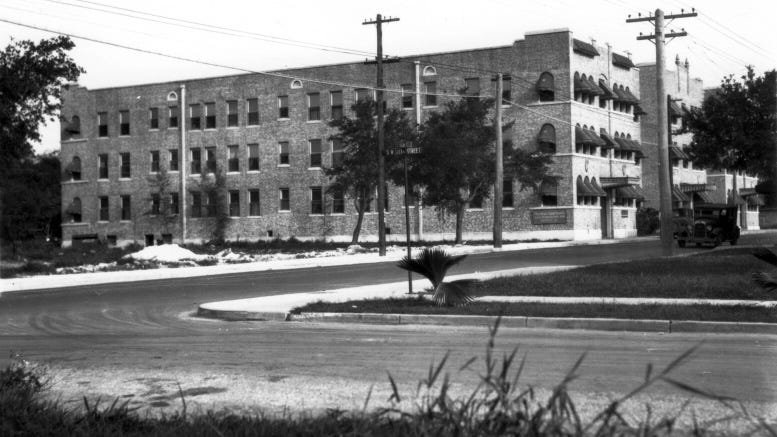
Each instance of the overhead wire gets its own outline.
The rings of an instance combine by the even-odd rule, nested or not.
[[[229,36],[253,39],[272,43],[346,54],[363,56],[365,55],[374,56],[373,52],[357,51],[305,42],[284,38],[268,36],[252,32],[205,24],[154,14],[92,2],[86,2],[100,5],[106,8],[110,8],[128,11],[135,13],[161,18],[169,21],[163,21],[155,18],[141,17],[127,13],[83,5],[74,4],[58,0],[41,0],[46,2],[79,8],[150,22]]]

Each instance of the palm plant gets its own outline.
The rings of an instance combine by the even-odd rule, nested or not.
[[[451,255],[439,248],[425,248],[414,258],[405,257],[397,264],[400,268],[423,275],[432,283],[433,294],[432,299],[434,303],[440,306],[449,306],[466,305],[473,300],[469,292],[474,280],[461,280],[449,282],[443,282],[448,269],[462,261],[467,255]]]

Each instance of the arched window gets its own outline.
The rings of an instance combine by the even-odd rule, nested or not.
[[[66,124],[65,131],[69,134],[73,135],[77,135],[80,134],[80,118],[76,115],[74,115],[71,119],[69,123]]]
[[[290,85],[291,89],[301,89],[303,86],[302,80],[296,79],[292,81]]]
[[[575,71],[573,79],[574,91],[574,100],[576,101],[580,98],[582,97],[583,89],[582,81],[581,80],[580,75],[577,71],[576,73]]]
[[[79,197],[75,197],[67,208],[66,212],[70,217],[70,221],[76,223],[80,223],[82,220],[82,215],[81,210],[82,212],[81,201]]]
[[[78,156],[74,156],[71,161],[68,167],[68,172],[69,170],[71,180],[76,181],[81,180],[81,161]]]
[[[435,67],[431,66],[425,66],[422,74],[424,76],[432,76],[437,74]]]
[[[543,72],[540,76],[537,85],[537,90],[539,94],[539,100],[542,102],[551,101],[555,101],[555,89],[554,78],[552,74],[548,72]]]
[[[552,177],[546,177],[541,184],[539,189],[539,193],[541,197],[541,202],[542,206],[558,206],[558,184],[556,178]]]
[[[539,150],[545,153],[556,154],[556,134],[554,126],[550,124],[544,124],[541,128],[538,136]]]
[[[167,101],[172,102],[174,102],[178,100],[178,96],[176,92],[169,92],[167,96]]]

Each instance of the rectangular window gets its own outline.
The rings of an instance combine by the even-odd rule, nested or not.
[[[514,207],[513,192],[513,180],[509,178],[505,178],[503,181],[503,193],[502,208],[510,208]]]
[[[249,190],[249,216],[261,216],[260,207],[260,197],[259,190]]]
[[[259,144],[248,144],[247,149],[248,147],[248,171],[259,171],[260,167],[259,154]]]
[[[98,154],[98,163],[99,179],[109,179],[108,154]]]
[[[320,106],[320,93],[311,93],[307,95],[308,101],[308,121],[318,121],[321,119]]]
[[[310,152],[310,168],[321,168],[322,159],[321,140],[319,139],[309,140]]]
[[[212,192],[208,192],[205,198],[207,202],[206,207],[206,217],[216,217],[217,213],[218,199],[218,193],[214,191],[210,191]]]
[[[191,174],[199,174],[202,172],[201,159],[201,149],[197,148],[190,149],[191,159]]]
[[[149,116],[150,118],[149,123],[150,129],[154,130],[159,128],[159,112],[158,108],[150,108],[149,112]]]
[[[372,96],[370,96],[370,90],[363,88],[358,88],[360,89],[355,89],[356,100],[358,101],[367,99]]]
[[[331,190],[332,202],[332,214],[345,214],[345,205],[344,192],[340,187],[335,189]]]
[[[121,195],[121,220],[126,221],[131,220],[131,197],[128,195]]]
[[[119,111],[120,135],[122,136],[126,136],[130,135],[130,115],[128,110]]]
[[[413,107],[414,88],[413,84],[401,84],[402,92],[402,109],[412,109]]]
[[[195,130],[201,130],[201,108],[199,104],[190,104],[189,107],[190,125],[190,129]]]
[[[238,101],[227,101],[227,127],[236,127],[239,125],[238,108]]]
[[[323,214],[323,196],[322,187],[318,186],[310,187],[311,205],[311,214]]]
[[[279,211],[290,211],[290,197],[289,188],[279,188]]]
[[[160,205],[161,201],[159,193],[152,193],[151,196],[151,209],[150,213],[153,215],[159,215],[160,213]]]
[[[509,75],[503,75],[502,105],[510,105],[510,101],[512,100],[511,93],[511,89],[512,85],[511,76]]]
[[[479,194],[476,194],[469,202],[468,208],[472,209],[482,209],[483,207],[483,196]]]
[[[206,160],[207,170],[209,173],[213,173],[217,170],[216,153],[216,148],[206,148]]]
[[[480,78],[465,78],[465,94],[472,96],[480,96]]]
[[[170,193],[170,213],[173,214],[179,214],[179,197],[178,193]]]
[[[109,221],[110,217],[109,216],[109,199],[107,196],[99,197],[99,221]]]
[[[279,165],[289,165],[289,143],[285,141],[279,143]]]
[[[159,172],[160,166],[160,156],[159,151],[150,151],[151,163],[150,173],[155,173]]]
[[[343,104],[343,96],[342,91],[330,91],[331,107],[331,119],[338,119],[344,117]]]
[[[437,94],[436,86],[436,82],[425,82],[424,84],[425,90],[424,88],[425,98],[425,106],[437,106],[437,99],[436,92]]]
[[[251,99],[247,99],[247,125],[259,125],[259,116],[258,99],[253,98]]]
[[[179,169],[179,159],[178,150],[176,149],[172,149],[168,150],[169,161],[168,166],[169,171],[178,171]]]
[[[240,172],[239,164],[239,160],[238,153],[239,149],[237,145],[228,146],[228,172]]]
[[[232,217],[240,217],[240,195],[239,191],[229,191],[229,215]]]
[[[282,96],[278,96],[278,103],[279,113],[278,117],[281,119],[285,119],[289,118],[288,96],[284,95]]]
[[[345,149],[344,142],[340,139],[332,139],[332,167],[337,167],[342,165],[344,160],[345,153]]]
[[[179,112],[177,106],[170,106],[168,109],[168,127],[171,128],[178,128],[178,116]]]
[[[108,137],[108,118],[106,112],[100,112],[96,115],[98,115],[98,137]]]
[[[130,178],[131,176],[130,157],[130,153],[126,152],[120,154],[121,165],[120,178]]]
[[[198,218],[202,217],[202,197],[200,192],[194,191],[192,193],[191,191],[192,199],[191,217]]]
[[[205,105],[205,129],[216,129],[216,108],[215,103],[211,102],[207,102]]]

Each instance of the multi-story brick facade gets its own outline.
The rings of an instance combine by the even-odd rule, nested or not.
[[[738,189],[739,197],[731,196],[734,180],[731,175],[717,171],[710,172],[695,164],[685,152],[685,148],[692,142],[692,133],[680,133],[682,126],[682,116],[688,109],[701,107],[705,94],[701,79],[691,77],[690,64],[687,59],[682,63],[678,55],[675,59],[675,69],[663,71],[663,78],[668,99],[667,120],[670,135],[669,156],[672,167],[671,179],[673,187],[672,192],[672,208],[688,208],[699,203],[718,203],[741,202],[740,226],[744,229],[757,229],[759,200],[752,189],[757,182],[756,179],[740,175]],[[657,71],[655,63],[639,64],[640,83],[643,108],[646,113],[642,121],[642,137],[647,156],[643,164],[643,184],[646,206],[659,209],[659,166],[657,136],[657,105],[656,80]]]
[[[61,160],[66,173],[62,189],[65,245],[81,235],[121,242],[169,239],[180,241],[185,228],[186,241],[211,238],[213,201],[200,186],[215,178],[207,172],[212,164],[224,169],[229,213],[225,236],[229,239],[254,239],[282,237],[348,239],[357,217],[351,201],[326,194],[328,180],[321,169],[331,164],[334,153],[328,121],[344,113],[347,117],[356,98],[371,94],[375,65],[351,63],[260,73],[94,90],[73,86],[64,96]],[[570,31],[563,29],[531,33],[507,46],[405,57],[399,62],[385,65],[386,104],[409,112],[418,123],[465,87],[470,94],[493,95],[493,72],[504,72],[504,120],[516,122],[503,136],[515,147],[554,153],[553,176],[538,191],[524,190],[507,175],[503,205],[503,226],[506,238],[581,239],[617,238],[635,235],[636,204],[640,200],[641,158],[639,111],[639,72],[628,58],[603,45],[575,39]],[[412,208],[411,232],[415,238],[436,239],[453,237],[454,220],[431,207],[416,204]],[[490,238],[493,206],[488,199],[464,214],[465,238]],[[390,238],[405,235],[402,189],[390,186],[386,219]],[[364,239],[375,239],[378,215],[368,212],[363,227]],[[168,191],[161,196],[154,182],[160,173],[168,175]]]

